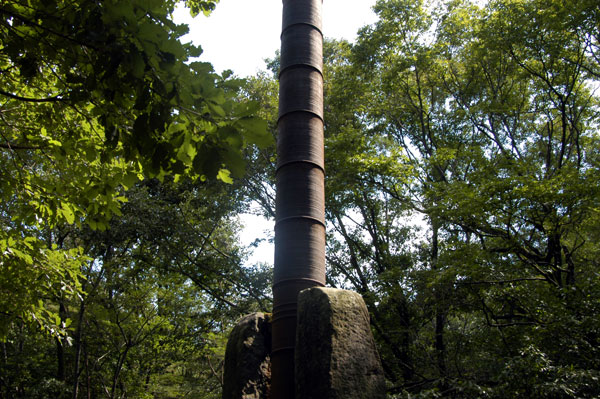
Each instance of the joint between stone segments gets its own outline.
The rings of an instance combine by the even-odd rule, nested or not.
[[[295,318],[297,317],[297,308],[292,311],[294,312],[287,312],[291,314],[279,315],[277,315],[273,314],[272,319],[273,321],[277,321],[282,319],[286,319]]]
[[[280,304],[273,309],[273,318],[277,319],[279,318],[283,318],[293,316],[296,314],[297,307],[297,303],[295,302],[285,302],[287,303]]]
[[[278,123],[283,118],[291,114],[296,113],[307,113],[317,117],[318,118],[323,122],[324,122],[323,116],[319,115],[319,114],[308,109],[295,109],[290,111],[289,111],[282,114],[278,116]]]
[[[275,230],[280,224],[293,220],[308,220],[316,222],[324,227],[326,227],[325,222],[322,220],[313,216],[307,215],[296,215],[292,216],[289,216],[275,221]]]
[[[297,304],[298,303],[294,301],[291,301],[287,302],[279,303],[274,309],[274,311],[279,309],[287,307],[289,308],[291,304],[292,309],[293,308],[295,308]]]
[[[323,77],[323,71],[319,68],[318,68],[311,64],[307,63],[296,63],[287,66],[279,71],[278,75],[278,79],[280,80],[283,73],[293,69],[307,68],[317,72],[321,75],[322,79]]]
[[[323,38],[323,33],[321,29],[315,25],[311,23],[305,22],[296,22],[286,26],[286,27],[282,29],[282,33],[280,35],[280,39],[282,38],[286,31],[292,27],[299,25],[304,25],[313,28],[320,33]]]
[[[325,170],[324,166],[315,161],[304,159],[299,159],[297,160],[292,160],[281,163],[277,165],[276,170],[276,175],[279,171],[279,170],[286,166],[291,165],[289,164],[303,163],[315,166],[319,169],[325,174]]]
[[[325,285],[324,283],[318,280],[309,278],[291,278],[287,279],[279,280],[273,284],[273,288],[277,288],[280,284],[281,285],[292,283],[299,281],[308,281],[312,283],[314,283],[322,287],[326,286]],[[285,303],[281,305],[285,305],[290,303]]]

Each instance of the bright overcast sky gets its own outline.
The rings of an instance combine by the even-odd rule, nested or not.
[[[191,41],[196,45],[200,45],[204,51],[201,60],[211,62],[218,73],[230,68],[239,76],[250,76],[265,68],[264,59],[273,57],[280,44],[282,0],[220,0],[214,12],[208,18],[201,15],[192,20],[184,9],[175,13],[175,21],[188,23],[191,33],[182,40]],[[371,9],[376,0],[323,0],[323,29],[325,37],[354,41],[357,30],[366,25],[375,22],[376,17]]]
[[[272,58],[280,47],[282,0],[220,0],[214,12],[208,18],[201,15],[192,20],[186,10],[180,9],[175,13],[175,20],[180,23],[188,23],[191,32],[182,41],[191,41],[196,45],[201,46],[204,51],[200,59],[212,63],[215,69],[219,73],[226,69],[231,69],[240,77],[250,76],[265,68],[265,58]],[[377,0],[323,0],[323,28],[324,36],[330,38],[354,40],[359,29],[376,21],[376,16],[371,9]],[[259,238],[266,239],[272,237],[273,222],[254,215],[240,215],[246,227],[240,234],[241,241],[246,245]],[[248,263],[253,264],[260,261],[273,264],[273,244],[263,243],[254,252]]]

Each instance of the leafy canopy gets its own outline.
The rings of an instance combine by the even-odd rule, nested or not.
[[[179,40],[188,30],[187,26],[174,23],[170,18],[177,2],[156,0],[108,1],[14,0],[0,4],[0,168],[2,175],[0,182],[0,315],[9,319],[16,317],[40,321],[41,325],[50,325],[49,318],[44,317],[40,300],[60,290],[73,294],[78,292],[78,270],[85,259],[48,231],[57,225],[86,223],[93,228],[104,229],[111,216],[120,214],[119,205],[125,198],[119,193],[142,178],[187,175],[203,180],[215,178],[229,183],[244,173],[243,150],[248,144],[269,145],[271,140],[264,121],[254,116],[258,106],[238,98],[239,80],[215,74],[210,64],[192,60],[201,54],[201,48]],[[187,0],[192,14],[211,12],[217,2]]]

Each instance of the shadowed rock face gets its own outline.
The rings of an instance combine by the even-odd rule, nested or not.
[[[385,381],[383,371],[370,328],[369,316],[365,303],[360,295],[350,291],[327,288],[312,288],[301,291],[298,298],[298,321],[295,357],[296,371],[296,399],[335,399],[339,398],[368,399],[386,398]]]
[[[224,377],[223,399],[268,399],[271,377],[270,354],[271,350],[271,329],[269,317],[261,312],[248,315],[239,321],[230,334],[226,349]]]

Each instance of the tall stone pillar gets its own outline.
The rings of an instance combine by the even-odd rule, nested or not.
[[[321,9],[323,0],[283,0],[283,19],[281,39],[281,62],[279,75],[280,89],[277,148],[278,158],[276,181],[276,212],[274,274],[273,292],[274,302],[272,328],[272,376],[271,399],[293,399],[295,394],[294,375],[294,351],[296,334],[297,298],[300,291],[307,288],[325,286],[325,234],[324,179],[323,98]]]

